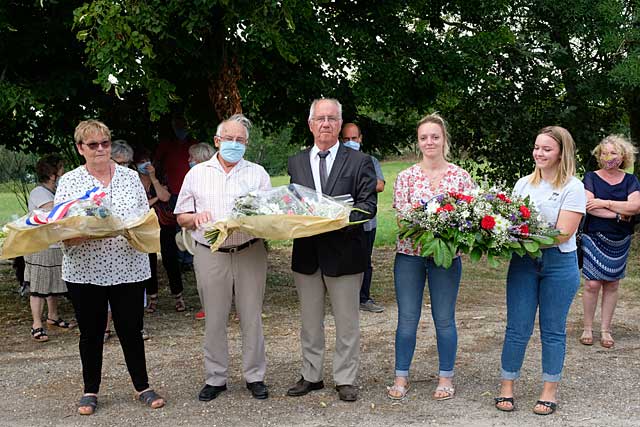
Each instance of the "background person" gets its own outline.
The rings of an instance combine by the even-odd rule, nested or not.
[[[601,141],[592,152],[598,161],[599,169],[585,174],[583,181],[587,199],[587,215],[581,241],[584,255],[583,274],[585,281],[582,300],[584,311],[584,330],[579,342],[585,345],[593,345],[592,327],[599,293],[602,288],[601,319],[601,335],[600,344],[606,348],[613,347],[614,341],[611,335],[611,324],[618,297],[619,280],[624,277],[634,229],[633,218],[640,210],[640,183],[635,175],[623,172],[634,165],[636,149],[623,135],[610,135]]]
[[[384,308],[375,302],[370,295],[370,290],[372,278],[372,271],[373,271],[371,259],[375,240],[377,224],[377,217],[375,216],[367,222],[363,224],[363,226],[367,240],[368,250],[368,266],[364,273],[362,283],[360,290],[360,310],[378,313],[384,311]],[[353,123],[348,123],[343,126],[341,136],[344,145],[357,151],[361,150],[362,146],[362,135],[359,127]],[[373,163],[376,175],[376,193],[384,192],[385,180],[379,161],[375,157],[371,155],[371,159]]]
[[[62,251],[57,243],[43,251],[25,256],[25,281],[30,282],[30,304],[33,320],[31,331],[31,335],[34,340],[40,342],[45,342],[49,339],[42,321],[43,308],[46,299],[48,313],[46,319],[46,325],[67,329],[74,326],[60,317],[58,313],[58,296],[66,294],[67,288],[61,276]],[[28,200],[29,213],[36,209],[49,210],[54,206],[53,202],[57,184],[58,178],[64,174],[64,164],[62,158],[56,154],[49,154],[42,157],[36,164],[36,173],[39,183],[30,193]]]
[[[103,351],[103,334],[107,317],[107,306],[111,306],[114,324],[123,352],[126,364],[138,399],[154,409],[164,406],[164,400],[149,387],[145,356],[144,342],[141,333],[143,326],[143,308],[144,282],[151,276],[147,254],[135,250],[123,236],[113,238],[97,239],[78,238],[64,241],[62,274],[70,294],[80,329],[80,341],[79,345],[84,385],[84,393],[78,405],[78,412],[83,415],[93,415],[97,405],[97,394],[100,388]],[[112,215],[125,220],[147,212],[149,208],[144,189],[137,174],[132,170],[116,165],[111,159],[111,132],[105,124],[95,119],[79,122],[74,134],[77,152],[85,159],[85,164],[67,173],[60,179],[55,198],[55,203],[78,198],[94,187],[101,187],[106,194],[105,200],[109,205]]]
[[[183,294],[183,284],[178,257],[178,248],[175,241],[175,232],[177,221],[169,204],[171,195],[167,188],[156,175],[156,169],[150,161],[150,151],[140,146],[135,152],[133,161],[145,191],[149,206],[155,210],[160,226],[161,257],[163,266],[167,274],[171,293],[175,301],[174,305],[176,312],[182,312],[186,310]],[[152,313],[156,311],[158,306],[157,254],[149,254],[151,269],[151,279],[145,283],[148,297],[147,313]]]
[[[189,149],[189,164],[191,168],[200,163],[210,160],[216,152],[210,144],[204,143],[193,144]],[[175,238],[191,239],[191,231],[184,228],[180,232],[180,237]],[[195,320],[205,320],[206,315],[203,307],[195,314]],[[204,302],[200,301],[202,307]]]
[[[336,327],[336,342],[333,363],[333,375],[339,398],[344,401],[355,401],[359,397],[355,384],[359,363],[359,295],[363,273],[367,267],[367,244],[363,226],[359,224],[339,230],[305,238],[294,239],[291,266],[300,303],[301,321],[302,377],[286,392],[290,396],[301,396],[324,387],[322,379],[325,347],[324,333],[325,293],[329,294]],[[342,106],[336,99],[316,99],[311,105],[308,121],[308,125],[314,139],[314,146],[288,159],[288,171],[291,183],[300,184],[331,196],[350,194],[354,201],[354,206],[371,214],[352,212],[349,220],[356,221],[373,217],[377,208],[376,179],[371,157],[345,147],[338,142],[342,121]]]
[[[455,321],[455,310],[462,269],[460,257],[455,257],[450,268],[436,266],[432,258],[422,257],[419,250],[415,248],[413,240],[397,238],[396,255],[394,267],[394,283],[398,308],[398,322],[395,339],[395,383],[388,389],[388,396],[393,399],[402,399],[409,389],[409,371],[415,349],[417,330],[422,310],[425,282],[428,278],[432,317],[435,325],[439,363],[439,381],[432,398],[436,400],[446,400],[454,397],[455,391],[453,384],[454,368],[457,350],[457,331]],[[422,155],[421,161],[398,174],[394,188],[394,204],[399,220],[402,216],[402,212],[420,202],[451,191],[464,192],[474,187],[471,176],[464,170],[448,161],[450,142],[446,121],[437,114],[430,114],[419,121],[417,127],[417,142]]]
[[[543,389],[533,409],[534,413],[544,416],[553,413],[557,406],[557,388],[561,379],[566,349],[566,320],[572,302],[579,286],[580,280],[577,260],[575,235],[585,210],[586,198],[583,184],[575,176],[575,145],[572,137],[566,129],[558,126],[548,126],[539,131],[534,144],[533,153],[535,168],[533,173],[518,180],[512,192],[517,195],[530,198],[546,221],[561,232],[554,245],[542,249],[542,257],[535,259],[528,255],[520,256],[514,253],[508,268],[506,296],[507,308],[507,322],[501,360],[501,388],[499,397],[495,399],[497,409],[504,411],[514,411],[513,385],[519,377],[527,346],[534,327],[536,314],[539,314],[540,335],[542,346],[542,373]]]

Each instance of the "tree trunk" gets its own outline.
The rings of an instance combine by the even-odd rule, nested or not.
[[[238,82],[241,77],[241,72],[238,64],[236,55],[232,54],[230,58],[225,51],[218,76],[211,76],[209,80],[209,97],[213,105],[219,120],[222,121],[237,113],[242,113],[241,97],[238,86]]]

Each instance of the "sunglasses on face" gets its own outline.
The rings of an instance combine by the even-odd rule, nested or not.
[[[103,140],[105,141],[97,142],[91,142],[87,143],[83,142],[80,143],[86,146],[91,150],[97,150],[100,145],[103,149],[108,149],[111,145],[111,141],[109,140]]]

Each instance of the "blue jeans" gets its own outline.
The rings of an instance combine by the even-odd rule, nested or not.
[[[539,320],[542,349],[542,380],[546,382],[558,382],[561,378],[566,348],[566,322],[569,309],[579,287],[580,280],[576,252],[562,253],[557,247],[542,249],[542,257],[534,259],[528,256],[521,257],[514,254],[508,270],[506,295],[507,301],[507,324],[501,359],[502,371],[502,378],[506,380],[516,380],[519,376],[527,345],[533,330],[536,314],[539,310]]]
[[[415,349],[417,328],[420,320],[425,282],[428,276],[428,283],[431,302],[431,311],[436,330],[437,344],[439,359],[439,377],[453,377],[457,346],[457,331],[455,321],[455,307],[461,276],[462,268],[460,258],[455,258],[451,267],[447,269],[435,265],[433,259],[417,256],[413,256],[397,253],[394,268],[394,280],[398,310],[398,323],[395,340],[395,375],[407,377]]]

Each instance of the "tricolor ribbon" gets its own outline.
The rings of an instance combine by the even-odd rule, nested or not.
[[[59,203],[53,207],[46,217],[42,217],[34,213],[32,214],[26,219],[25,224],[31,226],[35,226],[50,223],[65,217],[72,205],[84,200],[92,200],[99,206],[106,194],[100,187],[95,187],[86,192],[82,197],[75,199]]]

